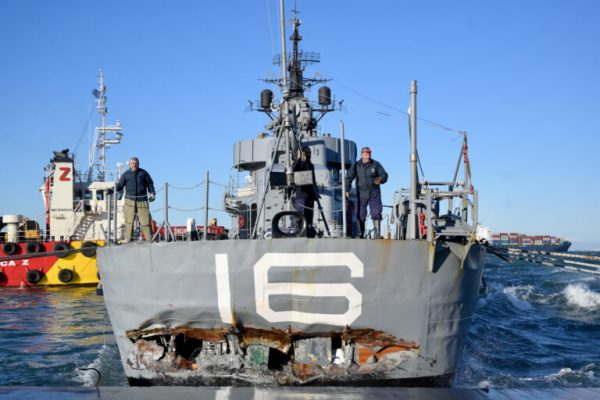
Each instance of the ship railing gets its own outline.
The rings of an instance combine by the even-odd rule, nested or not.
[[[78,227],[80,226],[85,216],[85,200],[78,200],[74,202],[74,206],[73,213],[70,220],[67,230],[67,237],[71,237],[76,236]]]
[[[9,243],[17,243],[30,242],[41,241],[45,238],[41,229],[19,229],[9,234],[7,231],[0,232],[0,244]]]
[[[210,226],[209,217],[209,212],[215,212],[227,214],[228,210],[210,206],[209,199],[209,193],[216,188],[228,189],[231,185],[225,185],[210,179],[207,171],[205,179],[198,183],[186,186],[175,185],[165,182],[156,192],[158,202],[163,198],[162,206],[150,202],[150,211],[153,222],[153,231],[152,241],[174,241],[223,239],[216,232],[221,232],[221,227]],[[109,246],[110,245],[120,242],[120,235],[116,234],[116,224],[113,219],[116,214],[114,210],[108,213],[108,223],[103,230]],[[186,213],[188,217],[186,225],[190,225],[190,229],[186,229],[182,226],[172,226],[170,220],[172,212]],[[143,237],[140,228],[138,218],[134,223],[134,231],[133,240],[149,239]],[[197,202],[192,202],[190,207],[190,197],[196,199],[204,197],[204,204],[196,207]],[[110,196],[110,209],[114,208],[116,193]],[[197,231],[196,220],[203,221],[201,233]],[[163,220],[159,223],[154,223],[160,213],[163,213]],[[190,196],[194,191],[203,192],[204,196]],[[178,197],[177,192],[182,192],[187,200]],[[202,216],[198,216],[198,212],[202,212]]]
[[[474,238],[476,234],[476,229],[478,222],[478,192],[459,182],[429,182],[425,181],[421,183],[418,198],[415,202],[417,213],[415,225],[415,237],[431,242],[441,236],[448,238],[455,237]],[[392,224],[394,224],[395,238],[400,239],[412,238],[406,231],[411,228],[409,223],[410,213],[410,189],[402,189],[394,194],[394,204],[392,208]],[[458,200],[458,206],[454,207],[454,200]],[[448,187],[447,191],[438,187]],[[444,213],[443,203],[447,205]]]

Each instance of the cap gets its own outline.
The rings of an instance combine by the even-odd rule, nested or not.
[[[371,149],[368,147],[364,147],[361,149],[361,153],[367,152],[365,153],[371,153]]]

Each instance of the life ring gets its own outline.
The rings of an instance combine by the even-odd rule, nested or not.
[[[32,241],[33,242],[28,242],[26,246],[26,251],[28,254],[32,254],[41,252],[43,249],[42,245],[41,243]]]
[[[84,256],[89,257],[94,257],[96,254],[97,243],[87,241],[82,244],[81,248],[81,252]]]
[[[43,275],[44,275],[42,271],[35,269],[31,269],[33,270],[29,270],[26,274],[26,279],[28,283],[32,284],[36,284],[42,279]]]
[[[68,283],[72,281],[74,277],[74,271],[70,269],[61,269],[58,274],[58,279],[63,283]]]
[[[306,219],[302,213],[295,211],[284,211],[275,215],[272,221],[272,238],[283,238],[300,237],[306,235],[307,225]],[[281,219],[286,216],[292,216],[296,217],[296,230],[292,232],[283,232],[279,227],[279,223]]]
[[[17,244],[12,242],[8,242],[3,245],[3,251],[5,255],[12,255],[17,254],[20,249],[20,246]]]
[[[69,253],[70,248],[71,248],[69,244],[65,242],[58,242],[54,244],[53,248],[53,252],[58,253],[57,256],[61,258],[62,258],[68,255]]]

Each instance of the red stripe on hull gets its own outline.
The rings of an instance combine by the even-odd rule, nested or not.
[[[33,270],[39,270],[44,274],[60,259],[56,256],[47,256],[27,258],[22,258],[14,260],[5,260],[16,255],[22,256],[27,254],[26,249],[27,243],[16,243],[19,247],[18,251],[12,255],[6,255],[3,251],[2,246],[0,246],[0,287],[32,287],[37,285],[28,283],[26,277],[28,271]],[[53,247],[56,242],[40,242],[43,246],[41,252],[48,252],[52,251]],[[35,257],[35,253],[30,255]]]

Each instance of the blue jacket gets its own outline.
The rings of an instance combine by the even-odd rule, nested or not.
[[[374,183],[375,178],[380,177],[381,179],[381,184],[387,182],[388,175],[384,168],[378,161],[371,159],[368,163],[364,163],[360,160],[356,161],[347,172],[346,177],[346,187],[349,191],[352,182],[355,178],[357,182],[358,195],[363,199],[369,198],[371,194],[381,195],[380,186]]]
[[[128,170],[122,175],[116,187],[117,191],[120,192],[125,188],[125,197],[137,201],[143,201],[147,200],[147,193],[155,193],[153,182],[148,172],[144,169],[138,168],[135,172]]]

